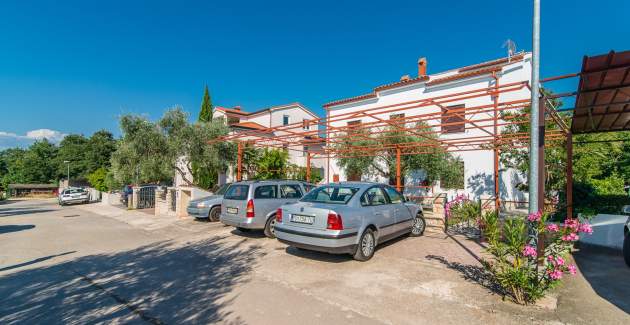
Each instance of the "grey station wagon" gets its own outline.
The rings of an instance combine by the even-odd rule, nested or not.
[[[278,208],[283,204],[295,202],[315,186],[304,182],[285,180],[266,180],[262,181],[243,181],[232,184],[225,192],[221,206],[221,210],[220,221],[224,224],[232,226],[244,232],[253,229],[263,229],[266,236],[270,238],[275,238],[275,215]]]
[[[279,241],[298,248],[333,253],[345,253],[352,254],[356,260],[365,261],[372,257],[378,244],[408,233],[415,237],[424,233],[425,223],[420,205],[407,202],[403,196],[390,186],[375,183],[357,182],[345,182],[318,187],[307,194],[299,202],[284,205],[277,210],[276,217],[275,234]]]
[[[187,209],[188,214],[198,219],[209,219],[209,221],[218,221],[220,217],[221,204],[223,196],[230,184],[224,184],[216,191],[214,195],[209,196],[193,200],[189,202]]]

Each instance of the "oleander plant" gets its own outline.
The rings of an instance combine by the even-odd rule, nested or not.
[[[513,217],[501,220],[495,210],[483,214],[482,219],[484,235],[488,243],[487,251],[492,257],[488,260],[484,260],[483,264],[503,290],[504,294],[519,304],[530,304],[543,297],[551,289],[560,284],[564,276],[568,274],[572,275],[576,273],[576,266],[568,262],[568,256],[575,242],[584,234],[589,234],[593,232],[591,225],[585,222],[570,218],[561,223],[547,223],[549,215],[539,212],[530,214],[526,219],[521,217]]]

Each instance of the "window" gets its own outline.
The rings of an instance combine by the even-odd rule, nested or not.
[[[307,151],[308,153],[309,148],[308,146],[303,146],[303,156],[307,156]]]
[[[232,200],[243,200],[247,199],[249,187],[249,185],[231,185],[226,192],[224,196],[225,199]]]
[[[399,114],[393,114],[389,116],[389,119],[392,120],[397,120],[404,119],[405,117],[405,113],[401,113]],[[403,121],[398,121],[401,122]]]
[[[289,115],[283,115],[283,125],[288,125],[289,123]]]
[[[353,120],[355,121],[351,121],[347,122],[348,127],[353,128],[361,125],[361,120]]]
[[[354,187],[338,186],[323,186],[314,189],[304,196],[301,201],[306,202],[324,203],[341,204],[347,204],[354,195],[359,189]]]
[[[388,186],[384,187],[384,188],[392,204],[402,203],[404,202],[404,198],[403,197],[398,191],[391,187]]]
[[[302,183],[303,186],[307,193],[308,192],[309,192],[317,186],[307,183]]]
[[[307,119],[303,119],[303,130],[309,130],[310,128],[310,121]]]
[[[285,185],[280,185],[280,190],[281,198],[297,199],[302,197],[302,192],[299,185],[295,184],[289,184]]]
[[[275,185],[264,185],[256,188],[254,192],[254,198],[257,199],[272,199],[277,198],[277,186]]]
[[[384,191],[379,187],[372,187],[366,191],[363,195],[361,199],[361,204],[364,206],[371,206],[382,205],[387,204],[387,200]]]
[[[227,121],[229,126],[230,125],[236,124],[240,123],[240,119],[238,117],[228,116]]]
[[[442,115],[441,119],[442,125],[441,129],[443,133],[461,133],[465,132],[465,105],[461,104],[447,107],[442,109]]]

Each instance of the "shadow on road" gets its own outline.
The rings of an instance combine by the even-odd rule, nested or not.
[[[579,251],[572,253],[580,271],[596,293],[601,297],[630,315],[630,269],[624,262],[621,251],[605,248],[593,246],[581,245]]]
[[[21,231],[35,228],[35,225],[29,224],[31,225],[6,225],[0,226],[0,234],[3,234],[8,233]]]
[[[52,209],[46,209],[34,208],[26,207],[24,208],[12,208],[0,209],[0,217],[5,217],[21,215],[30,214],[42,213],[56,211]]]
[[[435,260],[446,266],[448,268],[456,271],[461,274],[462,278],[467,281],[473,282],[482,286],[491,292],[500,295],[505,295],[505,293],[499,284],[495,280],[492,274],[486,270],[483,266],[465,264],[457,262],[449,262],[444,256],[428,255],[425,258],[429,260]]]
[[[140,319],[154,324],[169,323],[214,323],[224,321],[231,313],[224,308],[232,303],[226,296],[237,284],[248,281],[247,276],[254,266],[257,258],[263,255],[259,246],[251,246],[244,240],[230,244],[224,243],[220,237],[206,240],[188,243],[183,247],[169,241],[152,244],[128,251],[87,256],[55,265],[16,272],[0,278],[0,323],[108,323],[112,322],[123,323],[136,322]]]
[[[30,261],[6,267],[0,268],[0,272],[5,271],[6,271],[17,268],[34,264],[51,259],[57,257],[74,253],[77,251],[70,251],[63,253],[54,255],[50,255],[45,257],[38,258]]]

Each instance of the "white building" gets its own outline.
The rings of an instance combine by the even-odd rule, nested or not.
[[[418,77],[403,76],[399,81],[374,88],[370,93],[350,98],[333,101],[324,105],[330,121],[330,127],[346,127],[354,123],[369,123],[376,120],[368,116],[357,114],[357,121],[339,118],[335,122],[335,116],[349,116],[352,112],[371,111],[380,119],[391,119],[394,113],[378,113],[381,107],[409,107],[409,109],[399,112],[411,117],[423,114],[444,112],[450,109],[492,105],[494,100],[492,94],[449,102],[446,107],[442,105],[418,105],[418,101],[496,86],[497,81],[500,86],[518,82],[529,83],[531,72],[531,53],[518,53],[509,58],[504,58],[433,74],[427,74],[427,61],[423,58],[418,61]],[[490,198],[494,196],[494,150],[457,151],[452,154],[462,158],[464,165],[464,188],[457,191],[445,191],[437,187],[433,189],[433,194],[437,192],[448,192],[451,196],[458,192],[465,192],[472,198]],[[525,202],[528,195],[515,187],[524,180],[516,171],[501,167],[499,174],[499,186],[501,200]],[[493,126],[480,128],[462,124],[461,128],[457,127],[439,132],[439,139],[460,138],[473,138],[493,131]],[[348,179],[343,170],[337,165],[337,161],[332,158],[326,169],[328,181],[343,181]],[[500,94],[499,102],[531,99],[528,86],[517,90]],[[405,186],[418,185],[422,180],[406,175]],[[373,175],[362,174],[362,180],[388,181],[384,179],[374,179]],[[428,124],[437,126],[441,121],[431,120]],[[492,119],[492,113],[479,113],[485,114]]]
[[[216,107],[213,113],[213,118],[225,118],[233,133],[240,133],[244,135],[240,140],[252,139],[262,137],[269,137],[286,135],[292,132],[301,132],[311,131],[313,140],[320,139],[311,145],[306,146],[302,145],[298,146],[283,144],[278,142],[274,143],[277,148],[283,148],[289,152],[289,162],[298,166],[305,167],[307,158],[307,151],[314,152],[322,152],[323,148],[324,140],[319,137],[318,116],[298,102],[285,105],[275,106],[252,112],[243,111],[240,107],[227,108],[223,107]],[[312,159],[310,164],[314,167],[312,173],[321,172],[323,177],[323,169],[325,162],[321,159]],[[221,181],[229,182],[234,181],[235,175],[234,168],[230,168],[232,169]],[[272,128],[286,126],[295,125],[281,130],[269,130]],[[250,137],[245,135],[253,135]]]

